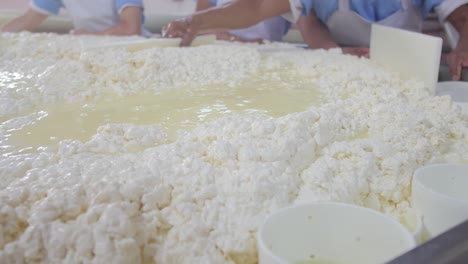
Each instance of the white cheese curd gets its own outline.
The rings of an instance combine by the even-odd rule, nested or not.
[[[271,212],[294,203],[309,201],[338,201],[370,207],[401,220],[410,206],[409,202],[411,177],[415,169],[425,164],[439,162],[468,162],[468,117],[446,97],[433,97],[423,84],[413,80],[404,80],[366,59],[343,55],[337,50],[306,50],[286,44],[265,45],[217,43],[193,48],[154,48],[132,52],[123,48],[89,49],[84,47],[128,38],[2,33],[0,37],[0,155],[0,259],[6,263],[257,263],[256,234],[258,226]]]

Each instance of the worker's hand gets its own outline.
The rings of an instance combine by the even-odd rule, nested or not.
[[[196,25],[195,20],[190,17],[181,19],[175,20],[164,26],[162,30],[162,36],[166,38],[175,38],[179,37],[182,39],[180,46],[189,46],[198,33],[198,29]]]
[[[452,76],[452,80],[457,81],[461,80],[461,73],[463,68],[468,67],[468,51],[459,51],[455,50],[446,55],[445,58],[446,61],[449,66],[451,75]]]
[[[342,48],[342,50],[343,54],[347,54],[356,56],[360,57],[364,57],[368,58],[369,56],[369,48],[365,47],[344,47],[346,48]]]

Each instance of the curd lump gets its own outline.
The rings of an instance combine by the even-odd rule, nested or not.
[[[87,45],[102,44],[124,38],[22,33],[2,33],[0,37],[0,154],[0,260],[4,263],[257,263],[256,231],[267,215],[283,207],[302,201],[333,201],[351,203],[373,208],[401,220],[409,208],[410,182],[415,169],[426,164],[440,162],[468,163],[468,118],[447,96],[433,97],[423,84],[414,80],[405,80],[364,58],[342,55],[339,50],[307,50],[287,44],[270,44],[266,45],[217,43],[193,48],[154,48],[133,52],[122,48],[86,49]]]

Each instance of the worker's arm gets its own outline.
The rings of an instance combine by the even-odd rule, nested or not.
[[[165,26],[162,33],[163,37],[182,37],[181,45],[185,46],[190,44],[193,39],[200,33],[213,32],[220,32],[235,29],[239,29],[249,27],[258,23],[263,20],[289,12],[290,8],[288,0],[238,0],[224,6],[212,8],[202,11],[197,12],[188,17],[174,21]]]
[[[455,28],[459,33],[460,37],[456,47],[455,50],[468,50],[468,4],[466,4],[459,7],[447,17],[447,19]]]
[[[297,23],[299,29],[304,41],[311,49],[316,49],[323,48],[321,49],[337,48],[338,46],[336,42],[332,38],[327,28],[319,19],[316,15],[314,11],[311,11],[309,15],[300,17]]]
[[[251,40],[243,39],[226,31],[220,32],[212,31],[214,32],[205,32],[205,34],[213,34],[215,35],[217,40],[231,41],[246,42],[261,43],[264,41],[261,39],[257,39]],[[215,7],[215,5],[209,0],[198,0],[195,9],[197,12],[200,11]]]
[[[196,6],[195,10],[196,12],[204,10],[211,8],[215,6],[210,0],[197,0]]]
[[[339,48],[338,44],[334,41],[327,27],[320,20],[316,15],[314,11],[312,10],[309,15],[300,17],[297,23],[300,31],[305,43],[307,44],[309,48],[316,49],[322,49]],[[366,47],[348,47],[342,49],[345,54],[355,55],[360,57],[363,56],[367,57],[369,53],[369,49]]]
[[[468,67],[468,4],[466,4],[461,6],[456,9],[447,17],[447,21],[451,23],[459,33],[459,40],[454,50],[449,53],[446,58],[447,62],[449,65],[453,80],[460,80],[462,68]]]
[[[1,31],[8,32],[33,31],[49,16],[47,15],[39,12],[34,10],[35,9],[28,9],[24,14],[16,18],[4,25],[1,29]]]
[[[82,34],[105,35],[141,35],[142,25],[142,8],[137,6],[129,6],[124,8],[121,12],[119,16],[119,23],[103,31],[93,32],[77,29],[71,31],[72,34]]]

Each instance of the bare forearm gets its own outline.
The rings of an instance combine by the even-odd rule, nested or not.
[[[236,29],[245,28],[256,24],[261,21],[274,16],[289,12],[290,8],[288,0],[237,0],[226,6],[212,8],[198,12],[188,17],[176,20],[164,26],[162,30],[162,36],[172,38],[177,37],[181,37],[181,41],[180,46],[186,46],[190,45],[193,39],[199,34],[205,34],[211,32],[221,32]]]
[[[197,0],[196,4],[195,11],[196,12],[208,9],[214,7],[214,5],[209,1],[211,0]]]
[[[195,12],[198,12],[212,8],[216,6],[212,4],[210,0],[197,0],[195,10]],[[212,31],[206,31],[202,34],[217,34],[217,33],[221,34],[224,32],[217,32],[214,30],[210,30]],[[217,39],[220,39],[222,38],[218,38],[218,36],[217,35]]]
[[[1,31],[9,32],[32,31],[36,29],[47,17],[48,16],[37,12],[33,10],[28,10],[25,14],[18,17],[6,24],[1,28]]]
[[[456,47],[455,50],[463,50],[468,51],[468,5],[462,5],[453,12],[447,19],[455,28],[459,33],[460,37]]]
[[[303,38],[305,43],[311,48],[316,49],[321,48],[325,49],[334,48],[338,47],[337,43],[333,40],[328,30],[325,25],[322,24],[313,12],[308,16],[304,16],[299,19],[298,23],[299,29]]]
[[[225,31],[235,29],[239,29],[248,27],[268,18],[286,13],[289,11],[289,4],[288,0],[237,0],[226,6],[212,8],[195,13],[192,17],[193,22],[197,24],[199,31],[202,33],[209,31]]]

